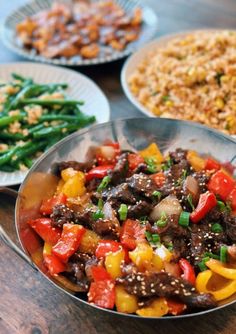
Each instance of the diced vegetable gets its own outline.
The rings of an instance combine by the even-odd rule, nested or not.
[[[83,253],[91,254],[95,254],[100,237],[94,231],[86,229],[86,230],[83,236],[82,237],[78,250]]]
[[[52,245],[49,244],[45,242],[43,250],[43,255],[44,261],[49,271],[49,272],[52,276],[57,275],[57,274],[66,270],[66,265],[60,261],[60,259],[52,253]]]
[[[231,192],[234,188],[236,184],[235,180],[230,176],[221,170],[220,170],[213,174],[208,184],[208,189],[214,193],[215,194],[220,196],[222,200],[224,200],[225,201],[230,194]]]
[[[95,178],[103,179],[107,174],[109,170],[111,170],[115,167],[112,165],[101,165],[103,166],[98,166],[91,169],[86,175],[86,181],[89,181]]]
[[[119,250],[115,252],[111,252],[106,255],[105,260],[105,265],[107,272],[111,275],[112,279],[115,279],[121,276],[121,264],[124,262],[125,258],[125,252],[123,249],[119,249]]]
[[[120,236],[120,240],[122,245],[128,249],[131,250],[135,249],[137,242],[141,242],[145,240],[145,234],[146,228],[143,226],[136,220],[127,219],[123,224],[121,229]]]
[[[76,174],[69,178],[65,183],[62,188],[62,192],[68,197],[74,197],[81,196],[85,194],[86,190],[84,183],[84,176],[79,173],[76,173]]]
[[[182,258],[179,261],[179,263],[180,267],[183,272],[183,273],[182,277],[193,285],[195,285],[195,282],[196,280],[194,268],[192,266],[186,259]]]
[[[172,195],[170,195],[166,197],[154,207],[150,215],[151,220],[156,221],[161,218],[164,212],[165,213],[167,217],[174,215],[179,216],[182,210],[182,208],[176,196]]]
[[[173,255],[164,245],[160,245],[160,247],[157,247],[155,250],[155,254],[156,254],[160,257],[162,261],[169,262],[170,262],[170,259],[171,261]]]
[[[236,184],[235,186],[231,192],[229,194],[227,198],[228,203],[229,202],[232,209],[232,210],[236,210]]]
[[[97,258],[104,258],[107,254],[113,252],[111,253],[116,252],[122,249],[122,247],[121,243],[113,240],[108,240],[109,239],[105,240],[101,240],[98,242],[98,246],[97,246],[95,254]]]
[[[144,159],[140,154],[134,153],[129,153],[128,158],[129,167],[131,170],[135,170],[141,163],[144,163]]]
[[[151,177],[154,181],[157,186],[157,187],[161,187],[164,183],[166,178],[164,173],[163,172],[160,172],[153,174]]]
[[[228,266],[227,266],[223,263],[217,260],[213,259],[208,259],[210,260],[206,262],[206,266],[210,269],[217,274],[218,274],[228,279],[236,280],[236,268],[235,268]]]
[[[111,278],[111,276],[104,267],[100,266],[93,266],[91,269],[92,279],[93,277],[94,281],[103,281],[108,279],[109,281]]]
[[[115,304],[115,285],[113,281],[108,279],[104,280],[101,280],[94,282],[91,283],[90,288],[88,294],[88,299],[89,303],[93,303],[98,306],[104,308],[113,309],[113,308]]]
[[[182,211],[180,215],[178,223],[182,226],[185,227],[189,226],[189,221],[190,213],[188,212]]]
[[[173,299],[167,299],[168,311],[168,313],[176,316],[177,315],[182,314],[187,307],[187,305],[179,301],[177,301]]]
[[[159,164],[164,160],[163,156],[158,147],[155,143],[151,143],[148,147],[141,151],[139,151],[139,153],[143,158],[147,158],[151,157],[155,158],[156,162]]]
[[[193,168],[194,170],[199,171],[203,170],[205,166],[205,160],[199,156],[197,152],[189,150],[187,154],[187,159]]]
[[[80,225],[68,224],[64,224],[62,234],[56,245],[52,247],[52,253],[62,260],[63,262],[67,262],[70,256],[76,252],[80,244],[82,238],[85,232],[86,231],[84,227]]]
[[[162,317],[162,316],[167,314],[169,310],[167,302],[165,298],[157,298],[159,299],[155,299],[150,305],[151,306],[144,307],[140,309],[137,310],[136,313],[141,316],[148,317]]]
[[[132,262],[137,266],[142,268],[149,263],[152,259],[153,255],[153,251],[152,247],[148,244],[143,242],[139,242],[134,250],[129,252],[129,256]]]
[[[199,201],[197,206],[194,211],[190,214],[190,218],[193,223],[198,223],[201,219],[205,217],[207,213],[217,205],[217,201],[215,196],[212,192],[208,191],[207,192],[200,195]]]
[[[134,313],[136,312],[138,308],[138,304],[137,297],[126,292],[123,286],[121,285],[117,285],[115,288],[115,304],[118,312],[127,313]]]
[[[61,193],[57,195],[55,195],[51,198],[42,201],[42,203],[40,209],[40,213],[42,213],[44,215],[49,215],[52,213],[54,206],[55,206],[59,204],[66,204],[67,198],[67,197],[65,194]]]
[[[209,157],[210,158],[206,158],[208,159],[206,160],[204,169],[207,170],[219,170],[221,168],[221,164],[219,162],[214,159]]]
[[[44,241],[48,243],[53,245],[57,243],[57,242],[60,238],[61,234],[61,230],[59,228],[53,227],[52,227],[50,218],[36,218],[38,219],[28,221],[28,223],[39,235]]]

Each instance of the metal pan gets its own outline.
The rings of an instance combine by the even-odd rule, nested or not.
[[[122,149],[127,149],[138,150],[143,148],[153,141],[157,142],[162,152],[173,150],[179,147],[186,149],[192,149],[205,154],[209,154],[217,158],[221,161],[232,161],[236,156],[236,141],[232,138],[209,128],[193,123],[182,121],[168,119],[146,118],[134,118],[136,119],[117,120],[113,122],[106,123],[92,127],[79,133],[74,133],[56,144],[39,159],[30,170],[19,190],[16,201],[15,214],[15,224],[17,232],[23,251],[16,246],[9,238],[0,226],[0,236],[9,246],[35,269],[40,271],[44,276],[56,286],[72,297],[84,303],[101,310],[101,311],[128,317],[133,318],[142,318],[135,315],[128,315],[111,310],[106,310],[93,305],[88,304],[85,299],[81,294],[73,292],[67,289],[47,273],[42,260],[35,258],[35,252],[41,244],[38,237],[26,222],[30,219],[33,219],[39,215],[39,208],[42,200],[50,197],[54,193],[58,179],[53,173],[53,165],[57,162],[68,160],[72,160],[85,161],[88,148],[92,146],[101,144],[107,139],[118,141],[121,145]],[[232,304],[236,302],[236,294],[224,301],[218,307],[200,312],[176,316],[167,316],[157,319],[159,320],[176,319],[196,316],[214,311]],[[6,191],[6,189],[0,189],[0,191]],[[9,194],[13,194],[11,189]]]

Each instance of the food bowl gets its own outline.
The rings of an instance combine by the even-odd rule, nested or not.
[[[229,136],[224,135],[216,131],[198,124],[177,120],[149,118],[145,119],[141,118],[134,119],[118,120],[95,126],[83,131],[75,133],[65,138],[55,145],[39,158],[39,159],[30,170],[27,175],[19,190],[16,202],[15,213],[15,224],[19,240],[24,251],[21,250],[12,243],[1,227],[0,232],[0,236],[9,245],[34,268],[38,270],[50,281],[56,286],[72,297],[84,303],[101,310],[101,311],[134,318],[141,318],[136,315],[120,313],[113,310],[106,310],[88,303],[84,295],[70,291],[57,280],[49,275],[43,263],[43,260],[36,256],[38,250],[40,246],[40,241],[37,236],[27,223],[28,220],[36,218],[39,214],[39,208],[43,199],[46,199],[53,195],[57,185],[58,178],[53,172],[53,167],[55,163],[67,160],[72,160],[85,161],[88,148],[92,146],[101,144],[106,140],[118,141],[124,150],[139,150],[147,146],[153,142],[157,143],[162,152],[165,152],[179,148],[195,150],[203,154],[210,155],[218,158],[219,161],[232,161],[236,153],[236,141]],[[167,316],[157,319],[161,320],[175,319],[195,316],[211,312],[232,304],[236,302],[236,296],[234,295],[219,304],[216,308],[193,313],[174,316]]]

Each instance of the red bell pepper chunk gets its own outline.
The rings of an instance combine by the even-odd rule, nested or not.
[[[121,242],[120,244],[119,242],[112,240],[100,240],[98,243],[98,245],[95,252],[95,256],[98,258],[102,258],[106,256],[108,253],[112,252],[116,252],[122,248]]]
[[[207,192],[200,195],[199,201],[197,206],[194,211],[190,214],[190,218],[193,223],[197,223],[206,216],[207,213],[213,208],[217,205],[217,201],[215,196],[212,192],[208,191]]]
[[[146,228],[145,226],[141,226],[139,222],[136,220],[127,219],[122,226],[120,234],[120,239],[121,243],[126,249],[131,250],[135,249],[137,244],[137,241],[144,241],[145,239],[145,234]]]
[[[115,304],[115,284],[113,280],[107,279],[106,280],[102,280],[96,281],[91,283],[90,288],[88,294],[88,299],[89,303],[93,303],[98,306],[104,308],[113,309]]]
[[[67,197],[65,194],[61,193],[57,195],[56,195],[51,198],[42,201],[42,203],[40,209],[40,213],[44,215],[50,215],[53,211],[53,207],[59,204],[66,204],[67,198]]]
[[[86,230],[83,226],[74,224],[64,224],[62,234],[56,245],[54,245],[52,249],[52,253],[58,257],[61,261],[66,262],[67,262],[70,256],[74,254],[77,250],[80,244],[82,238]]]
[[[227,198],[227,202],[229,202],[233,211],[236,210],[236,185],[235,188],[232,190]]]
[[[86,181],[89,181],[95,178],[97,178],[101,179],[107,175],[108,171],[113,169],[115,167],[112,165],[104,165],[102,166],[98,166],[93,168],[87,173],[86,174]]]
[[[221,164],[214,159],[212,158],[207,158],[204,169],[207,170],[219,170],[221,168]]]
[[[161,187],[164,183],[166,178],[164,173],[163,172],[159,172],[154,174],[150,177],[154,180],[155,184],[156,182],[157,187]]]
[[[57,274],[66,270],[66,265],[60,261],[61,260],[54,255],[52,254],[50,255],[44,255],[44,261],[49,271],[49,272],[52,276]]]
[[[111,276],[110,275],[106,270],[104,267],[98,266],[93,266],[91,269],[91,273],[94,280],[95,281],[101,281],[109,279],[111,280]]]
[[[136,153],[130,153],[128,156],[129,169],[132,170],[136,169],[141,163],[144,163],[144,158],[140,155]]]
[[[196,277],[195,272],[193,267],[186,259],[182,258],[179,261],[179,265],[181,269],[183,272],[182,277],[187,281],[193,285],[195,285]]]
[[[225,173],[221,170],[220,170],[213,174],[207,186],[209,190],[213,192],[215,194],[220,196],[222,200],[224,200],[225,201],[235,186],[236,183],[234,179],[230,176]]]
[[[169,309],[168,313],[174,315],[178,315],[183,313],[183,311],[187,308],[186,304],[180,302],[173,299],[167,299],[167,304]]]
[[[53,245],[57,243],[61,236],[61,231],[59,228],[51,226],[51,219],[49,218],[39,218],[37,219],[28,221],[28,223],[39,235],[44,241],[49,243]]]

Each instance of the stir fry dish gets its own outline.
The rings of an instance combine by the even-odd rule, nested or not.
[[[122,51],[129,43],[138,39],[140,33],[142,21],[142,13],[141,9],[137,7],[133,13],[126,13],[124,9],[114,1],[106,0],[96,2],[82,1],[73,3],[73,5],[60,4],[54,3],[50,9],[44,10],[30,17],[27,17],[24,21],[19,23],[16,28],[17,38],[24,47],[35,50],[39,54],[47,58],[54,58],[63,57],[68,58],[76,56],[89,59],[96,58],[100,53],[101,49],[104,49],[105,53],[110,54],[113,50]]]
[[[216,307],[218,303],[233,295],[236,291],[236,181],[233,177],[234,166],[230,163],[222,163],[209,156],[204,158],[196,152],[179,148],[164,157],[154,142],[140,152],[122,151],[118,143],[107,142],[102,146],[90,148],[93,158],[86,162],[69,161],[57,163],[56,169],[59,177],[58,186],[53,197],[43,200],[40,207],[40,217],[27,222],[41,238],[44,246],[40,250],[45,267],[49,274],[71,291],[86,294],[88,302],[103,308],[114,309],[119,312],[151,317],[173,316]]]
[[[64,92],[68,85],[64,83],[39,84],[34,82],[31,78],[25,78],[17,74],[12,73],[13,81],[5,83],[0,83],[0,171],[13,172],[16,170],[26,170],[31,167],[33,160],[43,152],[65,136],[95,121],[95,117],[86,115],[80,110],[80,106],[85,102],[69,99]]]

